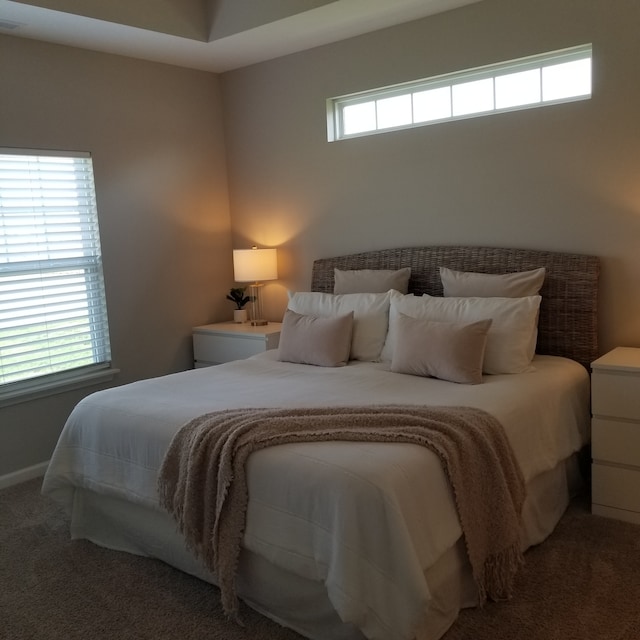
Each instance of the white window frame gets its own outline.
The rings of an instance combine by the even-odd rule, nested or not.
[[[556,104],[589,99],[591,95],[591,80],[588,91],[575,95],[554,99],[545,99],[541,80],[540,95],[539,100],[506,107],[495,108],[495,79],[517,72],[531,70],[539,70],[542,79],[545,68],[569,62],[588,60],[591,68],[592,52],[592,44],[585,44],[569,48],[462,71],[333,98],[327,99],[327,126],[329,142],[418,127],[498,113],[534,108]],[[449,89],[450,95],[459,87],[467,83],[489,79],[493,81],[493,106],[479,111],[455,115],[452,101],[451,113],[447,116],[432,120],[416,121],[412,114],[411,123],[393,127],[380,127],[352,133],[345,133],[345,108],[372,103],[389,98],[409,95],[433,89]]]
[[[8,148],[0,148],[0,299],[0,407],[111,379],[118,371],[112,367],[92,162],[90,153]],[[67,171],[51,172],[56,162],[62,162]]]

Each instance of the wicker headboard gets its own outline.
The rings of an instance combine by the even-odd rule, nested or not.
[[[598,356],[597,329],[597,300],[599,261],[597,256],[521,249],[457,246],[429,246],[379,250],[318,260],[313,263],[311,290],[332,293],[334,285],[334,267],[343,270],[366,269],[397,269],[411,266],[410,293],[439,296],[443,294],[438,267],[443,266],[455,270],[488,273],[508,273],[546,267],[546,276],[541,293],[542,301],[539,320],[537,352],[541,354],[556,355],[572,358],[587,367]]]

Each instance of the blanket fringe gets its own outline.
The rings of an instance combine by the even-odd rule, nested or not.
[[[475,580],[478,590],[479,606],[483,606],[488,599],[494,601],[503,601],[511,599],[513,595],[516,574],[524,562],[524,558],[519,540],[501,553],[488,557],[484,563],[481,576]]]

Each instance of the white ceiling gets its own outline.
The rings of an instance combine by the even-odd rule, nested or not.
[[[209,42],[203,42],[135,27],[7,0],[0,0],[0,33],[144,59],[213,72],[223,72],[299,51],[334,42],[470,4],[481,0],[338,0],[322,6]]]

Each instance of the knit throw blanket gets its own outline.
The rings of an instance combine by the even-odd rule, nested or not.
[[[523,477],[501,424],[490,414],[473,407],[375,406],[287,409],[244,408],[208,413],[192,420],[181,428],[173,438],[160,471],[158,486],[161,505],[173,515],[188,547],[217,578],[223,607],[227,615],[237,620],[238,604],[235,588],[235,578],[245,524],[248,495],[245,465],[249,454],[263,448],[291,442],[336,440],[414,443],[426,447],[438,455],[452,487],[480,604],[488,599],[510,598],[515,575],[522,560],[520,545],[520,516],[525,494]],[[427,487],[416,487],[416,491],[426,491]]]

